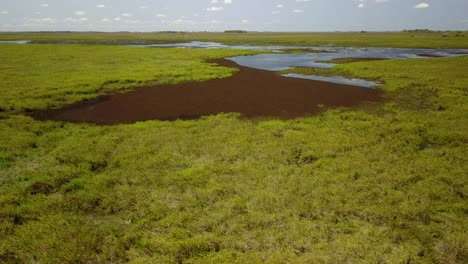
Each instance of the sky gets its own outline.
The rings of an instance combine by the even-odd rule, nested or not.
[[[0,0],[0,31],[170,31],[221,31],[235,29],[254,31],[395,31],[406,29],[426,28],[436,30],[468,30],[468,0]]]

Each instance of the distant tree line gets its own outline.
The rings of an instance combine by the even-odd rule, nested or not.
[[[444,33],[444,32],[448,33],[452,32],[457,33],[462,33],[467,31],[455,30],[446,30],[438,31],[427,29],[406,29],[401,32],[416,33]]]
[[[228,30],[224,31],[224,33],[249,33],[247,31],[241,30]]]
[[[406,29],[401,32],[410,33],[442,33],[441,37],[447,37],[451,36],[458,37],[464,37],[466,32],[467,31],[453,31],[449,30],[443,31],[435,31],[427,29],[418,29],[406,30]],[[411,35],[411,37],[414,37],[414,35]]]
[[[404,30],[403,31],[403,32],[414,33],[430,33],[435,32],[429,29],[406,29]]]

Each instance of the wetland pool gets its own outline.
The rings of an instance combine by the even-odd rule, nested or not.
[[[192,41],[194,42],[167,44],[140,45],[146,47],[165,47],[188,48],[221,49],[267,50],[273,52],[270,54],[262,54],[251,56],[240,56],[227,58],[242,66],[271,71],[278,71],[290,69],[296,67],[331,68],[337,64],[326,62],[331,60],[352,58],[365,59],[400,59],[431,58],[450,57],[468,55],[468,49],[419,49],[397,48],[376,48],[344,47],[334,47],[328,46],[324,47],[286,46],[269,46],[225,45],[221,43]],[[370,81],[352,78],[346,78],[338,76],[331,77],[315,76],[311,76],[299,74],[287,74],[286,77],[309,79],[344,84],[360,86],[370,88],[378,86],[379,83]]]

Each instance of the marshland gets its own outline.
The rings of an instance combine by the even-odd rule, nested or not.
[[[56,32],[0,33],[0,70],[0,263],[427,263],[464,263],[468,260],[467,231],[468,49],[468,32],[406,31],[402,32],[262,33],[203,33]]]

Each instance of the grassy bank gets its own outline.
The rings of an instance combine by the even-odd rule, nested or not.
[[[125,91],[132,87],[159,84],[176,83],[195,80],[199,81],[230,76],[236,70],[222,67],[216,67],[212,64],[201,63],[203,60],[228,57],[240,54],[256,54],[252,51],[206,50],[196,49],[189,52],[179,49],[156,49],[115,46],[69,45],[28,45],[2,44],[0,51],[0,77],[2,81],[0,85],[0,109],[11,111],[40,109],[59,106],[87,99],[92,99],[109,92]]]
[[[144,44],[159,43],[167,43],[195,41],[212,41],[230,44],[271,45],[316,46],[332,45],[346,47],[352,46],[367,47],[390,47],[423,48],[468,48],[468,32],[367,32],[363,33],[357,32],[340,32],[306,33],[297,32],[293,33],[243,33],[239,34],[233,33],[128,33],[124,32],[108,33],[78,33],[74,32],[72,33],[4,33],[0,34],[0,40],[33,40],[39,42],[95,43],[120,44],[125,43],[129,44],[134,43]]]
[[[331,110],[320,116],[284,121],[273,120],[257,121],[242,120],[236,114],[222,114],[197,120],[169,122],[149,121],[131,125],[105,126],[36,121],[23,115],[27,109],[41,108],[96,96],[103,83],[119,80],[110,90],[121,90],[120,81],[130,78],[136,82],[179,81],[178,72],[191,79],[226,76],[231,70],[203,63],[202,59],[230,55],[240,51],[185,50],[118,48],[110,52],[97,46],[28,45],[1,47],[2,65],[1,104],[6,110],[0,114],[0,261],[8,263],[29,262],[49,262],[218,263],[461,263],[467,262],[467,146],[467,77],[463,70],[468,67],[468,57],[441,59],[359,62],[340,65],[338,69],[351,75],[383,81],[389,102],[371,109]],[[90,88],[83,95],[75,96],[75,83],[88,83]],[[36,88],[30,90],[15,85],[26,83]],[[65,92],[55,97],[53,91]]]

